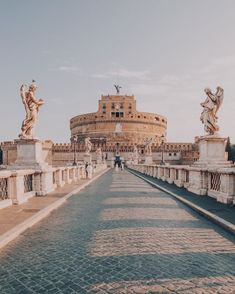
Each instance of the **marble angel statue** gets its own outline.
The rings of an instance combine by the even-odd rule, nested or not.
[[[37,120],[40,107],[45,103],[42,99],[37,100],[35,97],[35,94],[37,87],[34,80],[33,80],[31,85],[29,86],[23,84],[20,88],[20,92],[22,100],[23,103],[25,108],[26,114],[26,116],[22,123],[21,131],[22,131],[20,135],[19,136],[20,139],[34,139],[34,131]]]
[[[150,140],[146,139],[145,150],[145,155],[151,156],[152,154],[152,148],[153,138],[148,139]]]
[[[88,138],[85,138],[85,152],[86,154],[90,154],[92,146],[92,144],[90,140],[90,137],[86,137]]]
[[[133,148],[133,153],[132,158],[134,162],[138,163],[139,157],[139,151],[137,145],[135,144]]]
[[[208,135],[212,135],[216,134],[219,130],[219,126],[217,124],[218,117],[217,116],[218,111],[222,104],[224,95],[224,90],[220,87],[216,87],[217,90],[215,94],[212,93],[211,89],[207,88],[204,90],[207,96],[206,100],[200,105],[204,108],[201,114],[200,119],[204,125],[204,129],[205,131]]]

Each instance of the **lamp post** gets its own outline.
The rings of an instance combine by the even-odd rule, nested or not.
[[[161,161],[161,165],[164,165],[165,164],[164,159],[164,135],[162,135],[161,138],[161,147],[162,151],[161,156],[162,154]]]
[[[77,166],[76,157],[76,145],[78,137],[77,139],[76,135],[73,139],[74,147],[74,155],[73,166]]]

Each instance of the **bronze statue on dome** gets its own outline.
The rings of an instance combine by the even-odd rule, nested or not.
[[[123,88],[119,85],[114,85],[115,88],[117,92],[117,95],[121,94],[120,93],[120,89]]]

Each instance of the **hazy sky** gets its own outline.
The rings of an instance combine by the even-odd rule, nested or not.
[[[204,88],[209,87],[214,91],[218,84],[225,89],[224,103],[219,113],[219,123],[222,135],[230,137],[235,143],[235,1],[223,0],[219,1],[211,0],[77,0],[0,0],[0,141],[16,139],[20,131],[21,123],[25,115],[18,89],[22,83],[30,83],[32,79],[36,79],[38,87],[37,98],[45,98],[45,104],[41,110],[36,133],[40,139],[51,139],[56,142],[67,142],[70,136],[69,119],[78,114],[96,111],[101,94],[115,94],[114,83],[119,83],[122,87],[122,94],[135,94],[138,111],[155,112],[168,117],[168,141],[193,141],[194,136],[203,135],[203,126],[200,121],[201,103],[205,98]]]

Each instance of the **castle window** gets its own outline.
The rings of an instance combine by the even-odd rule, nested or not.
[[[140,118],[140,115],[138,115],[138,118]]]
[[[112,103],[111,108],[114,109],[115,109],[115,103]]]
[[[114,117],[112,118],[116,117],[116,118],[120,117],[124,117],[124,113],[122,112],[111,112],[111,117]]]
[[[103,104],[103,109],[106,109],[106,104]]]
[[[155,117],[156,120],[159,121],[159,117]]]
[[[120,103],[120,109],[123,109],[123,103]]]
[[[146,116],[143,117],[146,118]]]
[[[174,153],[174,156],[178,155],[176,154],[178,153]]]

